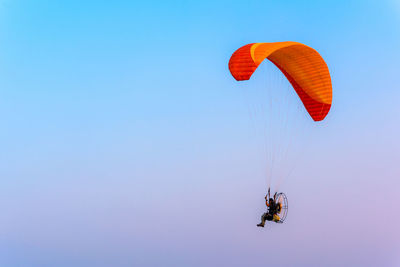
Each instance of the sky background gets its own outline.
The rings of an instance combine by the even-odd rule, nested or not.
[[[400,266],[400,165],[400,93],[399,88],[400,0],[254,1],[86,1],[0,0],[0,266],[250,266]],[[284,225],[269,224],[263,229],[255,227],[265,208],[263,200],[266,188],[257,147],[240,90],[247,86],[239,85],[229,74],[228,61],[234,50],[247,43],[285,41],[303,42],[319,51],[330,68],[333,84],[333,106],[326,119],[310,132],[310,145],[302,158],[302,162],[282,188],[289,198],[289,215]],[[263,67],[256,73],[262,85]]]

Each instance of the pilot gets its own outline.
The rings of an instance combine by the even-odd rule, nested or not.
[[[278,213],[280,213],[282,206],[282,204],[280,203],[276,203],[275,199],[276,194],[274,195],[274,199],[272,198],[265,197],[266,205],[268,207],[268,211],[261,216],[261,222],[256,226],[260,227],[264,227],[265,223],[265,221],[270,221],[279,222],[280,220]]]

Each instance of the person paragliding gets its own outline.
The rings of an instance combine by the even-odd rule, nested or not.
[[[274,194],[273,199],[270,194],[270,189],[268,189],[268,192],[266,196],[265,195],[266,204],[268,211],[261,216],[261,222],[256,226],[260,227],[264,227],[266,221],[270,221],[277,222],[275,223],[281,222],[281,218],[279,215],[281,212],[283,207],[281,202],[277,200],[277,193]],[[279,193],[282,194],[284,193]]]
[[[332,104],[332,85],[330,73],[327,64],[320,54],[314,49],[301,43],[289,41],[284,42],[264,43],[252,43],[242,46],[233,53],[229,61],[228,66],[231,74],[236,81],[242,81],[249,80],[253,74],[263,61],[267,59],[280,70],[292,87],[312,120],[316,122],[323,121],[328,114]],[[261,104],[254,109],[254,114],[270,116],[267,120],[262,120],[261,123],[265,123],[264,127],[260,127],[265,140],[265,156],[267,160],[268,171],[266,174],[268,180],[268,184],[271,184],[272,177],[275,177],[273,171],[278,172],[277,179],[282,179],[290,174],[283,175],[284,169],[278,165],[285,161],[285,157],[292,152],[289,146],[290,142],[285,142],[284,136],[289,137],[288,140],[294,140],[288,131],[287,124],[289,115],[285,108],[280,107],[274,112],[272,105],[278,103],[277,99],[268,98],[269,105],[265,105],[266,98],[261,97]],[[278,223],[283,223],[287,217],[288,205],[286,196],[283,192],[275,193],[272,198],[268,189],[268,193],[265,199],[268,211],[262,215],[261,221],[257,226],[264,227],[266,221],[270,221]],[[262,109],[267,107],[271,108],[267,111]]]

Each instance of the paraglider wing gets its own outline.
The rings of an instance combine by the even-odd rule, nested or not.
[[[260,64],[266,58],[277,66],[290,82],[300,98],[306,109],[314,121],[320,121],[324,119],[328,113],[330,109],[332,101],[332,85],[328,67],[323,59],[317,51],[303,44],[295,42],[277,42],[275,43],[256,43],[245,45],[234,52],[229,61],[229,68],[232,75],[237,81],[248,80]]]

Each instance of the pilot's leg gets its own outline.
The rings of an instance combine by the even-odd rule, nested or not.
[[[266,219],[267,221],[267,215],[269,214],[265,213],[261,216],[261,222],[258,224],[256,225],[259,227],[264,227],[265,223]]]

